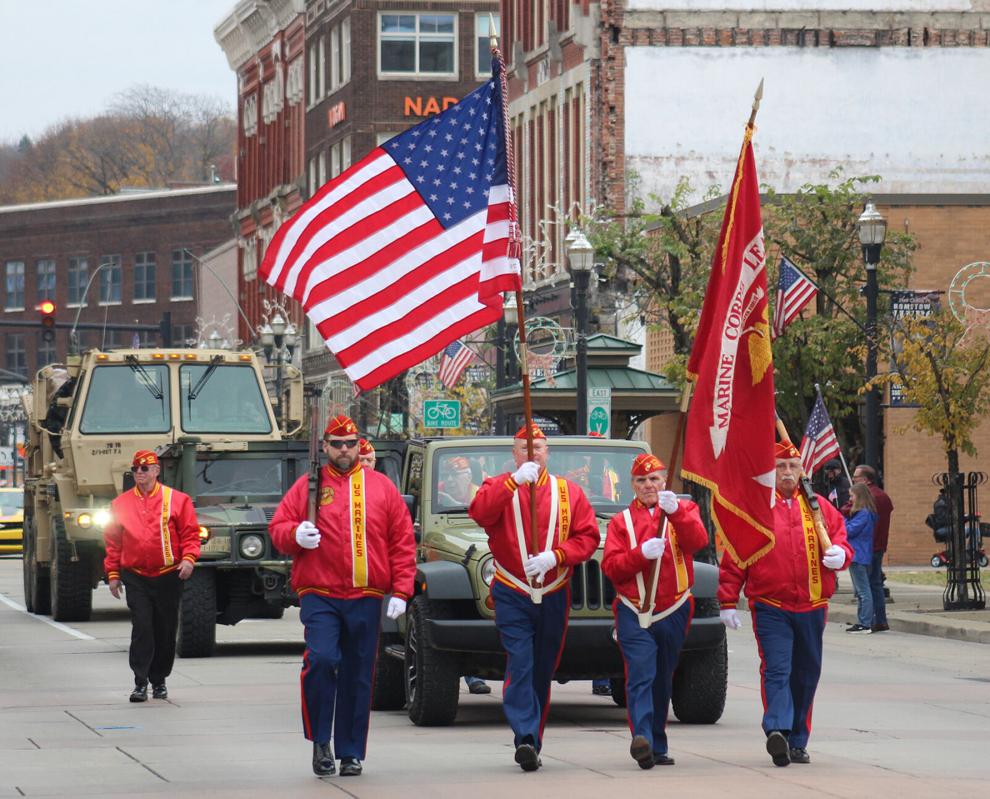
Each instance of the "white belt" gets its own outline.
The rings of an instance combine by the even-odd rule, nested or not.
[[[653,624],[674,613],[686,602],[688,598],[692,595],[689,588],[685,593],[669,607],[658,613],[652,614],[648,612],[641,613],[638,605],[624,595],[618,595],[621,602],[637,615],[641,627],[646,629]]]
[[[524,582],[507,571],[496,562],[496,573],[505,580],[511,583],[529,596],[535,604],[540,604],[544,594],[548,594],[566,582],[569,576],[567,567],[558,567],[561,572],[555,580],[549,584],[544,586],[534,587],[528,583]]]

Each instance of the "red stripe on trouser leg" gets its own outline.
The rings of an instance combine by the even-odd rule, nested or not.
[[[311,668],[309,661],[309,650],[307,649],[304,653],[303,659],[304,665],[300,675],[300,693],[301,705],[305,737],[309,740],[313,740],[312,735],[311,722],[309,716],[304,684],[305,679]]]

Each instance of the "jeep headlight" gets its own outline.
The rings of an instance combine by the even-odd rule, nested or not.
[[[265,547],[263,539],[259,535],[253,534],[242,536],[239,543],[240,554],[247,559],[258,559],[263,555]]]
[[[111,522],[111,515],[106,509],[102,509],[95,512],[93,516],[93,521],[95,525],[102,528]]]
[[[88,513],[82,513],[77,516],[76,521],[79,527],[83,529],[88,529],[92,524],[92,516]]]
[[[488,557],[481,565],[481,578],[485,585],[490,587],[494,578],[496,569],[494,560],[492,557]]]

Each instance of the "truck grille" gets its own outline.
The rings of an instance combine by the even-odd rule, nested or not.
[[[590,560],[574,568],[571,583],[571,608],[575,610],[585,609],[590,610],[606,609],[610,607],[616,596],[614,587],[609,579],[602,572],[599,562],[595,560]]]

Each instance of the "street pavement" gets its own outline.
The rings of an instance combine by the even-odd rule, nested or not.
[[[132,682],[127,663],[129,624],[126,610],[100,586],[92,622],[58,626],[23,612],[20,558],[0,558],[0,796],[142,796],[287,797],[344,796],[373,799],[402,795],[457,799],[582,797],[622,796],[661,791],[683,796],[786,797],[865,797],[885,793],[902,799],[948,793],[985,796],[990,769],[986,754],[990,720],[990,648],[970,641],[895,631],[867,636],[849,636],[838,617],[851,606],[841,592],[827,627],[824,672],[816,703],[810,765],[773,768],[763,748],[757,654],[750,627],[730,633],[730,694],[723,719],[714,726],[669,725],[670,751],[678,765],[641,771],[629,756],[625,714],[606,698],[592,696],[589,681],[555,685],[540,772],[524,775],[512,761],[511,737],[500,710],[498,682],[491,696],[463,695],[457,723],[447,728],[415,728],[402,711],[374,713],[365,774],[358,778],[315,778],[309,769],[310,747],[300,733],[298,676],[303,639],[295,610],[280,620],[254,621],[219,630],[219,654],[209,659],[178,660],[169,684],[171,699],[134,705],[126,701]],[[911,616],[892,582],[893,613]]]

